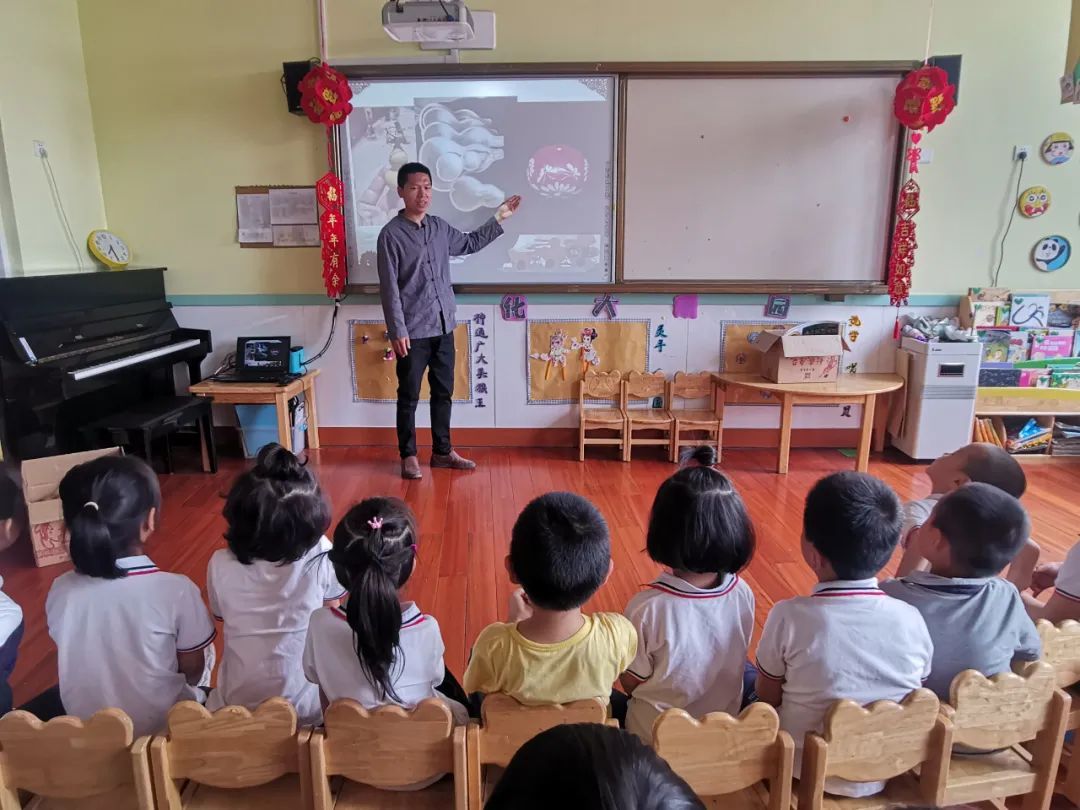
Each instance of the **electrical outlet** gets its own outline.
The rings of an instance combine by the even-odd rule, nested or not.
[[[1014,160],[1021,160],[1029,158],[1032,153],[1032,147],[1029,145],[1016,145],[1014,148]]]
[[[33,152],[35,157],[42,158],[47,157],[47,151],[45,143],[40,140],[33,140]]]

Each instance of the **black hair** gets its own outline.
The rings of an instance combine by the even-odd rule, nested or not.
[[[227,495],[223,513],[227,526],[224,536],[230,549],[240,563],[247,565],[258,559],[286,564],[299,560],[316,544],[330,526],[330,510],[315,476],[293,453],[275,442],[261,448],[253,467],[238,477]]]
[[[138,548],[143,527],[151,510],[160,510],[160,490],[157,477],[145,462],[133,456],[107,456],[92,460],[70,469],[60,482],[59,489],[62,511],[68,534],[70,555],[76,571],[87,576],[114,579],[126,576],[126,572],[115,564],[118,559],[128,556]]]
[[[401,702],[392,685],[394,663],[398,656],[402,614],[397,591],[409,580],[413,571],[418,533],[415,516],[409,507],[398,498],[377,497],[364,500],[352,507],[335,528],[332,550],[328,553],[339,582],[345,584],[349,592],[345,613],[348,622],[354,633],[355,648],[362,670],[383,697]]]
[[[696,447],[690,458],[695,464],[679,470],[661,485],[653,502],[647,534],[647,548],[649,555],[655,562],[675,569],[697,573],[735,574],[749,563],[755,548],[755,530],[740,495],[726,476],[712,466],[716,461],[716,451],[711,446]]]
[[[28,536],[29,530],[28,511],[22,488],[22,484],[17,468],[13,465],[0,462],[0,521],[12,520],[16,531],[14,542],[20,542]]]
[[[569,810],[704,810],[704,804],[685,781],[647,745],[630,733],[602,724],[583,724],[559,725],[539,734],[524,744],[513,757],[485,805],[485,810],[547,810],[552,807]]]
[[[408,180],[410,175],[419,173],[427,175],[430,181],[432,177],[430,170],[424,164],[417,162],[408,162],[399,168],[397,176],[397,182],[398,188],[404,188]]]
[[[1015,497],[990,484],[982,483],[969,483],[944,496],[938,503],[931,517],[931,524],[941,532],[950,547],[953,564],[962,577],[987,577],[996,575],[1010,563],[1025,543],[1030,533],[1030,522],[1026,512]]]
[[[987,443],[977,443],[971,446],[976,449],[968,456],[963,472],[973,482],[989,484],[1005,492],[1015,498],[1020,498],[1026,490],[1026,476],[1020,463],[1003,448]]]
[[[865,473],[839,472],[819,480],[807,496],[804,512],[804,537],[829,562],[839,579],[862,579],[875,576],[888,561],[899,540],[902,520],[901,505],[894,491],[883,482]]]
[[[610,542],[607,524],[598,509],[581,495],[564,492],[551,492],[534,499],[522,510],[513,527],[510,548],[510,560],[513,573],[532,603],[543,609],[564,611],[579,607],[587,601],[605,581],[610,569]]]

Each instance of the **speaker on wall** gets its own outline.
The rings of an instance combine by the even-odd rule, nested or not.
[[[301,94],[298,84],[318,60],[312,59],[302,61],[282,62],[283,73],[281,80],[286,97],[288,112],[299,115],[304,114],[300,104]]]
[[[959,103],[959,94],[962,55],[947,55],[945,56],[935,56],[930,58],[929,64],[940,68],[944,70],[948,76],[948,81],[956,87],[955,99],[957,104]]]

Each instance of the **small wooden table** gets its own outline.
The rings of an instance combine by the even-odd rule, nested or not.
[[[288,404],[293,397],[303,393],[306,405],[308,425],[307,430],[309,449],[316,449],[320,447],[315,391],[315,379],[320,373],[320,369],[314,369],[284,385],[268,383],[224,382],[206,380],[190,386],[190,393],[197,396],[208,397],[218,404],[274,404],[276,408],[279,444],[291,451],[293,447]]]
[[[731,388],[744,388],[770,393],[781,405],[781,417],[778,474],[787,474],[789,467],[793,406],[800,404],[857,404],[862,406],[861,430],[855,469],[861,472],[867,472],[875,417],[876,397],[897,390],[904,385],[903,377],[892,374],[843,374],[835,382],[819,383],[797,383],[781,384],[772,382],[756,374],[734,373],[717,373],[712,377],[722,391]],[[718,408],[723,409],[724,397],[722,393],[718,398]]]

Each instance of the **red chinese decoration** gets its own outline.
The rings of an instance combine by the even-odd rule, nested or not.
[[[912,272],[917,245],[915,215],[920,210],[920,187],[914,179],[909,179],[901,188],[896,211],[897,220],[895,225],[889,262],[889,287],[890,301],[893,306],[899,307],[907,303],[910,292]]]
[[[319,205],[325,210],[341,211],[344,193],[342,181],[333,171],[328,171],[315,185]]]
[[[955,107],[955,85],[949,83],[947,74],[942,68],[931,66],[924,66],[909,73],[898,86],[894,100],[894,112],[899,121],[910,129],[931,131],[945,120]]]
[[[311,122],[331,126],[341,124],[352,111],[351,99],[352,91],[345,76],[326,64],[316,64],[299,83],[301,94],[301,106]]]

